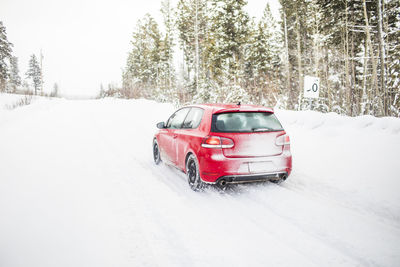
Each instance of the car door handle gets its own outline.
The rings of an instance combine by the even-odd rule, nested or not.
[[[175,140],[178,136],[179,135],[173,135],[173,137]]]

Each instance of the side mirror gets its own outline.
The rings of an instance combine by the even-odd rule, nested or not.
[[[159,122],[159,124],[158,122],[156,126],[158,127],[156,128],[163,129],[165,128],[165,123],[163,122]]]

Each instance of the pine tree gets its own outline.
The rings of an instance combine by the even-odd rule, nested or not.
[[[59,95],[59,87],[57,83],[54,83],[52,92],[51,92],[50,96],[53,97],[58,97]]]
[[[279,78],[281,63],[280,57],[282,52],[283,45],[282,34],[271,12],[269,4],[268,3],[264,10],[263,16],[256,27],[253,39],[250,46],[248,46],[249,52],[249,57],[246,61],[247,64],[252,65],[252,71],[254,78],[253,87],[255,87],[252,93],[253,101],[259,103],[274,105],[280,91],[280,83]],[[251,84],[247,84],[247,88],[252,86]]]
[[[211,39],[213,43],[209,53],[213,67],[214,79],[218,81],[219,85],[228,84],[240,85],[244,67],[244,52],[249,36],[249,24],[250,18],[246,11],[245,13],[244,7],[248,2],[244,0],[213,0],[212,5],[211,30],[212,34]]]
[[[17,88],[21,85],[21,78],[19,75],[18,58],[16,57],[11,57],[10,60],[10,76],[9,80],[11,91],[12,92],[16,92]]]
[[[296,108],[296,103],[301,96],[300,92],[302,85],[302,66],[303,68],[302,54],[304,45],[301,44],[307,41],[301,39],[307,36],[301,36],[300,29],[304,30],[305,24],[303,15],[304,13],[304,8],[301,1],[280,0],[281,6],[282,17],[286,18],[286,20],[282,21],[282,29],[287,32],[287,37],[286,35],[287,42],[286,44],[288,48],[288,56],[286,64],[290,66],[290,79],[288,82],[289,87],[287,88],[288,92],[288,108]]]
[[[125,96],[127,91],[132,92],[128,95],[133,95],[136,97],[151,97],[155,89],[159,87],[161,83],[161,35],[158,28],[158,25],[154,19],[147,13],[144,18],[138,21],[131,43],[133,47],[128,57],[126,69],[123,76],[125,86],[131,86],[128,88],[123,88]]]
[[[6,87],[6,82],[9,76],[9,69],[7,61],[11,58],[12,48],[13,44],[9,42],[7,38],[6,29],[1,20],[0,23],[0,91],[4,91]]]
[[[159,100],[166,101],[170,101],[176,99],[175,82],[175,72],[173,64],[174,33],[174,24],[173,15],[174,11],[171,7],[169,0],[164,0],[161,4],[161,12],[163,16],[164,23],[165,29],[165,34],[161,43],[160,50],[161,57],[160,60],[160,80],[161,82],[158,94]]]
[[[35,90],[35,94],[36,96],[39,89],[40,91],[41,85],[41,70],[35,54],[32,54],[30,59],[29,62],[29,67],[27,72],[26,73],[27,78],[32,80],[32,84]]]
[[[184,64],[182,64],[182,70],[184,83],[182,85],[188,89],[185,93],[191,95],[204,95],[200,90],[209,90],[208,85],[210,77],[208,70],[209,66],[208,55],[206,54],[207,48],[210,44],[208,39],[209,35],[208,29],[209,27],[209,17],[207,14],[209,0],[179,0],[177,8],[177,16],[176,25],[178,32],[180,47],[183,52],[183,56]]]

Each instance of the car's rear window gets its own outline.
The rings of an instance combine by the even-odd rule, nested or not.
[[[276,117],[273,113],[261,112],[231,112],[227,113],[214,114],[212,120],[212,132],[258,132],[279,131],[283,130],[282,126]]]

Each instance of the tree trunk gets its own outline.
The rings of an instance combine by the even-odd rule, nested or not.
[[[352,32],[351,35],[351,47],[350,54],[351,58],[350,67],[351,72],[350,77],[351,78],[350,85],[350,116],[353,116],[355,111],[358,111],[359,107],[359,97],[355,97],[359,95],[358,87],[356,83],[356,78],[355,61],[355,57],[354,50],[355,52],[354,41],[354,32]],[[352,17],[354,17],[354,11],[352,11]],[[356,113],[357,114],[360,112]]]
[[[285,66],[287,75],[286,84],[286,90],[289,90],[289,98],[290,100],[293,96],[291,85],[291,78],[290,67],[289,58],[288,39],[287,29],[286,18],[286,14],[287,13],[283,12],[284,20],[284,29],[285,47]]]
[[[369,114],[370,108],[370,100],[371,102],[370,90],[367,89],[367,65],[368,59],[367,61],[368,51],[368,47],[366,39],[365,40],[365,49],[364,53],[363,70],[363,82],[362,86],[363,90],[363,103],[364,107],[363,114]]]
[[[198,0],[195,0],[195,51],[196,55],[195,55],[196,73],[196,93],[198,92],[199,88],[198,83],[199,85],[199,45],[198,34],[199,36],[198,27]]]
[[[313,42],[314,62],[314,68],[315,70],[314,75],[317,77],[319,77],[319,35],[319,26],[317,16],[318,11],[316,7],[313,11],[314,19],[313,38]],[[315,7],[317,3],[313,3],[313,7]]]
[[[345,39],[344,43],[345,69],[345,90],[347,91],[346,98],[346,108],[348,112],[346,113],[351,116],[352,105],[351,100],[351,96],[352,92],[349,80],[349,47],[348,26],[348,11],[347,0],[345,2]]]
[[[298,110],[300,110],[302,96],[303,84],[303,74],[301,58],[301,52],[300,33],[300,25],[298,13],[298,9],[296,12],[296,24],[297,44],[297,55],[298,71],[299,89],[298,106]]]
[[[372,62],[372,84],[374,91],[374,96],[377,97],[379,93],[378,91],[377,78],[377,65],[371,40],[370,32],[369,27],[368,17],[366,7],[366,2],[367,1],[363,0],[363,9],[365,22],[366,30],[367,43],[369,47],[370,54]],[[382,107],[378,107],[379,109]]]
[[[388,103],[386,85],[387,78],[386,77],[386,65],[385,58],[386,56],[385,45],[383,27],[382,6],[381,1],[383,0],[377,0],[378,2],[377,8],[378,10],[378,27],[379,41],[380,55],[381,83],[381,89],[384,94],[384,115],[388,116]]]
[[[327,91],[326,89],[327,95],[327,104],[329,108],[329,112],[330,111],[332,107],[331,94],[331,89],[329,81],[329,52],[327,48],[324,49],[325,53],[325,71],[326,81],[326,85]]]

